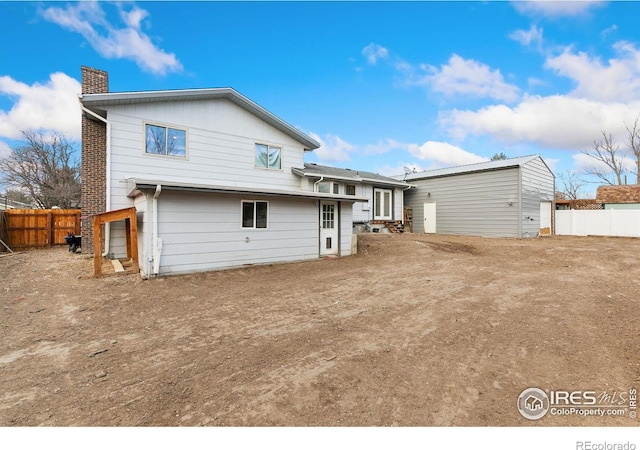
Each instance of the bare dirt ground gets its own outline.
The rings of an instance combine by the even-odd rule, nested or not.
[[[92,259],[60,248],[0,257],[0,426],[622,426],[637,426],[640,422],[629,417],[557,416],[549,414],[537,422],[522,418],[515,405],[522,390],[533,386],[548,390],[593,390],[613,395],[609,402],[628,401],[628,390],[640,386],[640,268],[640,239],[558,237],[521,240],[444,236],[370,234],[359,236],[359,252],[356,256],[144,280],[135,275],[91,279]]]

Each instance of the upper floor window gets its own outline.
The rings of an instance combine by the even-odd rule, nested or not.
[[[339,184],[334,182],[322,181],[316,184],[316,191],[322,193],[328,193],[339,194]]]
[[[262,144],[255,144],[255,166],[260,168],[277,169],[281,169],[281,148],[279,147]]]
[[[356,186],[354,185],[347,185],[349,184],[345,185],[345,194],[348,195],[355,196],[356,194]]]
[[[145,153],[152,154],[182,157],[186,156],[186,132],[185,130],[156,125],[146,124],[145,129],[145,138],[146,138]]]

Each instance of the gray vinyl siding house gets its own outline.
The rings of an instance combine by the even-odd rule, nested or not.
[[[552,233],[555,190],[555,179],[553,174],[540,156],[535,155],[407,174],[404,179],[414,187],[405,192],[405,206],[413,209],[413,231],[421,233],[428,233],[523,238]]]
[[[140,268],[143,277],[219,269],[246,265],[305,260],[331,255],[346,256],[352,253],[352,212],[354,202],[367,201],[361,197],[315,192],[302,188],[304,178],[293,173],[293,168],[303,168],[304,153],[320,146],[316,141],[230,88],[84,94],[80,98],[85,116],[106,123],[106,210],[110,211],[135,206],[137,211]],[[115,222],[106,231],[105,254],[116,258],[126,256],[124,224]],[[150,136],[156,129],[163,132],[162,148],[168,149],[172,133],[179,149],[175,155],[149,153]],[[259,162],[263,149],[268,149],[265,161]]]

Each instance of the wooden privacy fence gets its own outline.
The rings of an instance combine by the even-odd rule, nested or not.
[[[0,223],[4,228],[2,233],[6,238],[5,243],[13,249],[21,249],[39,247],[48,247],[56,245],[66,244],[65,237],[70,233],[80,235],[80,227],[81,209],[63,209],[41,210],[33,209],[23,210],[13,209],[2,212],[3,218]]]

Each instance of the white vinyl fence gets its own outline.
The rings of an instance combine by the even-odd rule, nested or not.
[[[555,212],[555,234],[560,235],[589,236],[587,235],[605,236],[640,237],[640,210],[622,210],[610,209],[608,210],[564,210]]]

